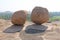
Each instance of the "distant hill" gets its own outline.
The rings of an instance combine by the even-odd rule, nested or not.
[[[60,12],[49,12],[50,16],[51,17],[56,16],[60,16]]]
[[[0,12],[0,19],[9,19],[7,20],[11,19],[11,17],[13,13],[14,12],[7,11],[5,12]]]

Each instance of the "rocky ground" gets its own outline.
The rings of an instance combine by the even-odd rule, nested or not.
[[[60,21],[53,22],[49,23],[45,23],[41,25],[37,25],[32,23],[33,22],[29,22],[27,21],[24,26],[21,26],[13,25],[10,20],[6,20],[0,19],[0,40],[60,40]]]

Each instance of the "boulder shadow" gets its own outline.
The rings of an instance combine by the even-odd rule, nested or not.
[[[31,34],[42,33],[46,31],[48,27],[43,25],[32,24],[32,25],[27,26],[25,32],[29,34]]]
[[[19,26],[21,25],[11,25],[11,26],[4,30],[3,32],[6,33],[13,33],[20,32],[24,26],[23,25]]]

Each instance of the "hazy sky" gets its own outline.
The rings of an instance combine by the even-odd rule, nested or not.
[[[32,11],[32,10],[35,6],[39,6],[47,8],[49,11],[60,11],[60,0],[0,0],[0,12],[3,11],[14,11],[12,12],[19,10],[23,10]]]

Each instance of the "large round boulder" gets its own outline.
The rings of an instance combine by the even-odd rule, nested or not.
[[[22,10],[14,12],[13,16],[12,14],[11,22],[16,25],[24,25],[25,21],[26,21],[27,11]]]
[[[41,24],[47,22],[49,19],[49,13],[47,9],[42,7],[37,7],[39,6],[35,7],[32,11],[31,15],[31,19],[34,23],[39,24]]]

